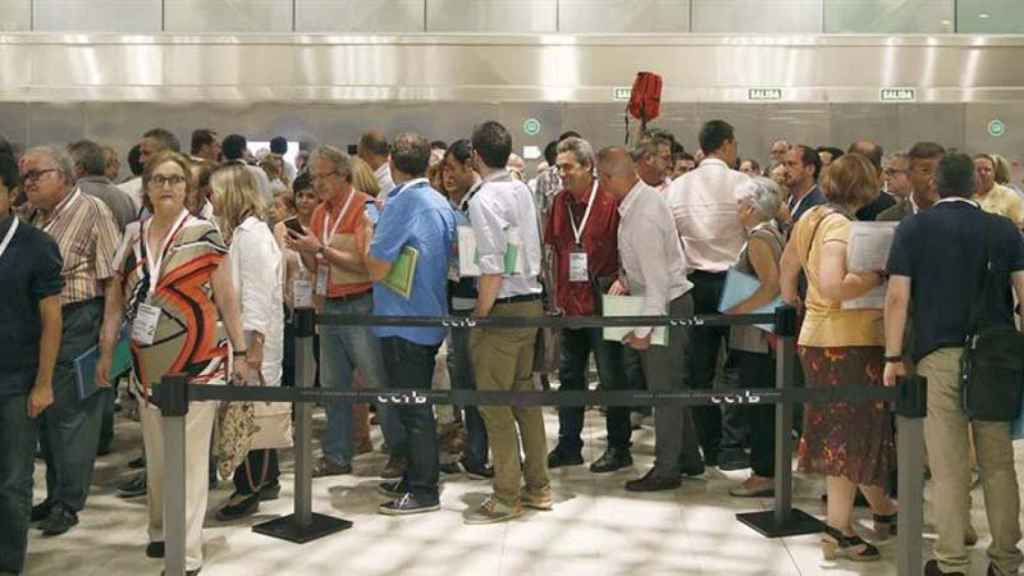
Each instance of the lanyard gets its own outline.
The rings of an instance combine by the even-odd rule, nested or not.
[[[584,215],[579,227],[577,228],[571,206],[571,202],[567,205],[570,213],[570,224],[571,224],[577,246],[581,245],[581,239],[589,218],[594,202],[598,185],[597,181],[594,181],[592,189]]]
[[[144,259],[148,270],[150,280],[148,290],[149,297],[154,294],[162,271],[162,264],[171,243],[190,216],[188,210],[183,209],[174,225],[163,239],[160,245],[159,253],[156,258],[148,258],[148,232],[151,227],[153,218],[149,218],[142,227],[141,241]]]
[[[329,241],[336,232],[344,218],[351,203],[352,199],[356,193],[355,189],[351,189],[349,194],[334,223],[333,228],[330,224],[330,216],[329,211],[325,210],[324,219],[323,238],[322,243],[324,247],[329,246]]]
[[[11,225],[0,246],[0,260],[8,248],[14,236],[19,224],[19,220],[17,216],[13,216],[13,219]]]
[[[51,230],[57,221],[59,216],[63,214],[70,209],[73,205],[77,203],[81,195],[80,189],[76,188],[72,195],[62,205],[58,206],[46,225],[42,228],[44,232],[51,233]]]

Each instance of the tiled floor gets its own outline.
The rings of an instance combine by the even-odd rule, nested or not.
[[[301,546],[253,534],[251,525],[292,511],[291,455],[285,457],[282,499],[263,504],[257,516],[237,525],[221,525],[210,515],[206,521],[204,576],[244,576],[326,574],[361,576],[450,575],[482,576],[745,575],[895,575],[895,543],[883,546],[883,562],[866,564],[823,562],[816,535],[768,541],[735,520],[734,513],[771,507],[771,500],[740,500],[728,497],[727,489],[749,473],[709,470],[704,478],[686,481],[678,491],[640,495],[624,492],[621,484],[645,471],[653,459],[653,431],[648,425],[634,435],[634,469],[609,475],[592,475],[584,466],[552,471],[557,504],[553,512],[532,512],[514,522],[487,526],[465,526],[462,514],[485,498],[490,484],[456,477],[445,480],[440,513],[395,519],[375,514],[380,501],[373,472],[383,467],[385,456],[376,453],[357,458],[355,475],[321,479],[314,483],[314,511],[351,519],[354,529]],[[161,563],[144,558],[146,514],[144,498],[122,501],[113,488],[126,473],[125,462],[137,455],[141,439],[137,422],[119,419],[115,453],[98,460],[93,492],[79,526],[64,536],[48,539],[32,533],[26,575],[74,574],[84,576],[97,575],[160,574]],[[795,506],[821,517],[820,480],[797,476]],[[585,459],[597,459],[604,447],[604,420],[597,411],[587,413]],[[976,490],[974,522],[983,540],[974,550],[972,576],[985,574],[984,548],[989,541],[980,492]],[[229,495],[230,483],[224,481],[210,499],[211,510]],[[552,441],[557,435],[557,415],[546,409],[547,430]],[[36,501],[44,496],[44,469],[39,465],[36,476]],[[926,533],[926,554],[935,535]],[[867,512],[857,510],[862,522]],[[1017,463],[1024,461],[1020,448]]]

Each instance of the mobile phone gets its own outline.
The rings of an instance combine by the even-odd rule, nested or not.
[[[347,151],[348,155],[352,156],[356,156],[358,152],[358,145],[354,144],[351,144],[347,146]]]
[[[283,223],[288,230],[293,232],[300,236],[306,236],[306,231],[302,227],[297,218],[287,218]]]

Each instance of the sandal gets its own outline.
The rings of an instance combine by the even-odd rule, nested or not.
[[[825,526],[825,536],[822,540],[822,548],[824,559],[831,561],[839,559],[845,559],[860,562],[880,560],[880,554],[877,548],[866,542],[857,535],[849,536],[845,535],[841,531],[830,526]]]

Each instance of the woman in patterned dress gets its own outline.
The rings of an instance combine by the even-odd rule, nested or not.
[[[144,205],[154,216],[129,226],[115,260],[120,270],[107,294],[104,329],[96,380],[104,385],[122,318],[131,331],[134,366],[133,389],[143,405],[141,415],[146,455],[150,543],[145,551],[150,558],[161,558],[164,552],[163,501],[164,454],[160,412],[151,392],[166,373],[185,373],[193,384],[217,384],[226,382],[230,355],[242,360],[247,352],[240,319],[240,310],[223,241],[214,224],[191,215],[184,204],[192,185],[189,162],[181,155],[167,150],[146,163],[143,175]],[[192,402],[186,418],[186,568],[189,574],[197,574],[202,564],[202,527],[207,505],[209,449],[216,408],[215,402]],[[232,379],[246,381],[249,370],[245,361],[233,362]]]
[[[784,300],[798,305],[797,284],[801,268],[807,276],[806,314],[798,340],[800,359],[809,388],[857,385],[882,386],[884,337],[881,309],[871,308],[844,309],[842,304],[863,296],[883,282],[876,272],[850,272],[846,269],[847,247],[854,212],[876,199],[879,189],[876,172],[870,161],[858,154],[847,154],[833,161],[820,185],[829,203],[810,210],[796,223],[782,260],[781,283]],[[859,485],[873,511],[876,534],[888,537],[895,529],[896,507],[884,488],[890,471],[895,464],[895,449],[890,415],[884,402],[838,402],[828,405],[807,405],[800,454],[800,470],[825,475],[828,500],[826,535],[822,543],[825,559],[845,558],[858,561],[878,560],[880,552],[854,533],[851,521],[854,498]]]

